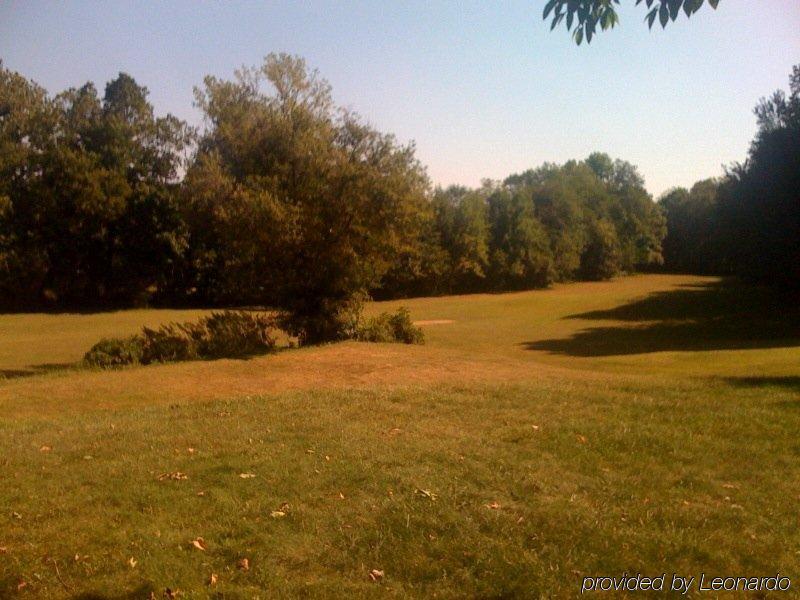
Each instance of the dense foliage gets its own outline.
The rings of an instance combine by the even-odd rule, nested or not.
[[[459,187],[432,190],[412,145],[400,145],[393,136],[380,133],[332,101],[330,86],[298,57],[270,54],[260,67],[240,70],[231,81],[210,77],[194,93],[207,121],[200,135],[172,116],[155,117],[146,89],[123,73],[109,83],[101,99],[91,83],[50,98],[39,86],[0,66],[0,305],[7,309],[84,309],[147,304],[231,306],[258,305],[278,309],[283,327],[305,344],[357,336],[363,302],[371,296],[393,297],[454,292],[533,288],[575,278],[600,279],[660,262],[663,221],[633,165],[598,154],[560,166],[549,164],[473,190]],[[186,349],[179,329],[152,333],[163,347],[173,344],[176,356]],[[127,347],[111,345],[110,355],[126,354]]]
[[[699,182],[689,191],[680,188],[670,191],[659,200],[667,218],[668,234],[663,245],[667,267],[675,271],[732,274],[784,288],[800,288],[800,64],[792,70],[789,96],[780,91],[761,101],[755,110],[758,121],[758,131],[752,143],[747,160],[732,167],[723,179]]]
[[[547,0],[544,6],[543,19],[551,18],[551,31],[563,22],[579,46],[585,38],[588,44],[597,32],[598,26],[602,31],[612,28],[620,21],[615,6],[620,4],[620,0]],[[682,10],[688,18],[700,9],[707,0],[636,0],[636,5],[645,4],[648,10],[645,19],[651,29],[657,18],[663,28],[671,21],[676,21]],[[719,0],[708,0],[708,4],[716,10]]]
[[[104,339],[93,346],[84,356],[84,361],[87,365],[105,368],[130,364],[145,364],[204,359],[233,358],[266,353],[274,349],[276,341],[274,334],[275,323],[271,317],[261,313],[238,311],[215,312],[194,322],[172,323],[153,329],[144,326],[140,334],[126,338]]]
[[[664,235],[663,218],[643,186],[643,181],[633,166],[623,161],[612,161],[607,155],[595,153],[583,162],[570,161],[561,166],[550,164],[508,177],[502,182],[486,182],[480,189],[472,190],[457,186],[436,190],[432,198],[434,229],[439,235],[439,249],[426,253],[428,259],[423,268],[431,272],[421,276],[410,290],[404,290],[401,282],[393,281],[391,271],[384,280],[387,291],[441,293],[540,288],[553,282],[577,279],[603,279],[661,262],[661,240]],[[423,236],[422,243],[430,247],[429,239]]]
[[[102,100],[91,83],[49,99],[43,89],[0,66],[0,297],[3,305],[20,308],[41,306],[86,307],[113,304],[136,304],[145,301],[151,288],[164,286],[182,253],[181,221],[175,196],[182,154],[191,138],[187,126],[171,116],[156,118],[147,99],[148,90],[123,73],[107,84]]]
[[[424,344],[424,334],[421,328],[412,322],[409,310],[403,306],[394,313],[384,312],[374,317],[364,319],[358,326],[355,338],[361,341],[390,343],[395,342],[409,344]]]

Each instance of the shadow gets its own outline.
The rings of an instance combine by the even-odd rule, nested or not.
[[[730,377],[724,378],[725,382],[736,387],[756,388],[769,387],[777,387],[800,392],[800,376],[776,376],[772,377],[767,376],[763,377]]]
[[[11,379],[34,376],[62,370],[72,369],[76,367],[76,363],[42,363],[44,364],[31,365],[24,369],[0,369],[0,380],[5,379]]]
[[[111,595],[90,592],[86,593],[82,593],[72,596],[72,600],[146,600],[154,596],[158,598],[162,598],[167,596],[156,593],[155,587],[149,584],[144,584],[132,590]]]
[[[532,341],[522,343],[527,349],[580,357],[625,355],[669,351],[727,350],[788,347],[800,346],[800,302],[766,288],[751,286],[732,280],[724,280],[716,283],[684,285],[672,290],[652,294],[644,298],[610,309],[570,315],[564,319],[611,321],[618,322],[611,325],[584,329],[567,338]]]

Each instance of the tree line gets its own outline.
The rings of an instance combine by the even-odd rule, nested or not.
[[[666,235],[667,267],[684,268],[674,248],[684,249],[675,209],[678,199],[654,203],[634,165],[597,152],[582,161],[546,165],[471,189],[463,187],[433,188],[411,145],[402,144],[333,102],[330,85],[299,57],[273,53],[258,67],[237,71],[231,79],[207,77],[194,93],[205,120],[199,131],[171,115],[155,116],[146,88],[124,73],[108,83],[101,95],[92,83],[51,96],[43,88],[0,64],[0,306],[7,310],[73,310],[147,305],[270,306],[284,313],[284,326],[306,344],[336,339],[352,331],[365,298],[526,289],[574,279],[605,279],[621,272],[655,268],[663,262],[662,241]],[[776,141],[780,136],[796,94],[764,109],[765,133],[755,143],[748,162],[730,174],[754,204],[760,202],[761,171],[773,168]]]
[[[722,178],[700,181],[690,189],[676,188],[664,194],[658,202],[667,219],[667,235],[664,241],[664,255],[667,269],[684,272],[734,275],[784,289],[795,290],[800,288],[800,65],[795,65],[790,76],[789,94],[779,91],[759,102],[754,111],[757,118],[758,128],[745,162],[732,165]]]

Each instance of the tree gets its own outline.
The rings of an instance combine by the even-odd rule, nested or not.
[[[768,99],[762,99],[754,110],[758,123],[758,130],[749,150],[747,160],[730,168],[722,180],[698,182],[689,192],[679,189],[666,194],[660,202],[667,215],[669,233],[665,242],[666,266],[671,269],[736,275],[781,289],[800,290],[800,65],[796,65],[790,77],[789,95],[779,90]]]
[[[725,183],[720,190],[718,236],[723,240],[722,259],[728,269],[745,277],[783,288],[800,289],[800,65],[795,65],[790,76],[790,90],[788,96],[779,90],[769,99],[762,99],[755,109],[759,128],[750,148],[747,161],[730,169]]]
[[[102,101],[92,83],[63,92],[51,100],[38,86],[0,68],[0,103],[3,107],[1,161],[3,165],[3,209],[0,218],[0,304],[11,306],[58,308],[142,304],[164,286],[171,267],[175,265],[182,249],[181,226],[174,195],[183,149],[190,141],[189,129],[174,117],[156,118],[147,99],[147,90],[124,73],[108,84]]]
[[[286,327],[304,343],[318,343],[348,336],[364,299],[403,252],[405,239],[413,235],[429,184],[425,172],[414,156],[414,147],[399,145],[393,136],[379,133],[333,103],[329,84],[298,57],[271,53],[260,67],[238,71],[233,82],[207,77],[203,88],[196,91],[197,100],[210,126],[200,142],[197,157],[186,178],[193,202],[203,199],[215,232],[205,255],[194,261],[201,266],[198,278],[229,288],[222,293],[235,296],[243,284],[254,282],[248,293],[284,311]],[[229,244],[231,229],[253,233],[240,243]],[[226,198],[235,198],[241,216],[229,214]],[[258,214],[258,232],[246,223],[253,212]],[[220,186],[224,194],[203,189],[206,185]],[[247,273],[244,278],[225,271]],[[192,240],[207,234],[194,232]]]
[[[563,22],[577,44],[580,45],[585,38],[589,44],[600,26],[601,31],[612,28],[620,21],[614,5],[620,5],[620,0],[548,0],[544,6],[543,17],[546,21],[551,14],[551,31]],[[701,8],[706,0],[636,0],[636,6],[644,2],[649,10],[645,18],[651,29],[657,18],[663,28],[671,21],[675,21],[682,10],[689,17]],[[708,0],[708,4],[716,10],[719,0]]]
[[[713,179],[707,179],[694,184],[691,189],[677,188],[667,191],[658,202],[666,217],[667,233],[663,243],[664,263],[669,270],[679,272],[709,274],[721,272],[723,267],[719,259],[718,236],[718,201],[720,181]]]

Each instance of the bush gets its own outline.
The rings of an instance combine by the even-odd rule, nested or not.
[[[125,339],[104,340],[94,346],[83,358],[86,363],[93,366],[108,367],[136,363],[148,364],[158,362],[170,362],[200,359],[231,358],[263,353],[273,350],[276,343],[272,330],[274,326],[273,319],[262,314],[239,311],[214,312],[196,322],[174,323],[163,325],[156,329],[144,327],[141,334]]]
[[[127,338],[107,338],[102,340],[93,346],[85,355],[83,360],[87,365],[92,366],[105,368],[129,364],[133,364],[141,362],[143,353],[142,340],[141,336],[132,336]]]
[[[143,328],[141,335],[143,350],[141,363],[146,364],[157,362],[168,362],[194,360],[200,357],[198,350],[198,340],[193,337],[193,328],[191,323],[182,324],[175,323],[161,326],[157,329]]]
[[[424,335],[420,327],[414,325],[411,320],[409,310],[402,306],[394,314],[386,312],[362,322],[357,329],[356,338],[361,341],[376,342],[394,342],[410,344],[424,344]]]
[[[199,325],[203,330],[199,338],[198,347],[199,354],[204,358],[239,357],[267,352],[274,349],[276,341],[271,332],[274,326],[274,319],[263,314],[239,311],[227,311],[220,313],[214,313],[200,321]]]

